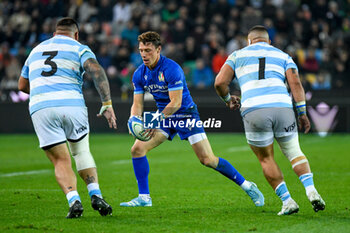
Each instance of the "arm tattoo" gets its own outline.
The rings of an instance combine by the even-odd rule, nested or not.
[[[92,176],[87,175],[86,180],[85,178],[86,183],[91,184],[89,183],[94,183],[95,182],[95,178],[96,177]]]
[[[68,190],[71,190],[72,188],[72,186],[67,187]]]
[[[292,73],[296,75],[296,77],[299,77],[297,70],[295,68],[291,68],[292,72]]]
[[[103,69],[95,59],[91,58],[87,60],[86,60],[84,64],[84,69],[87,73],[93,80],[96,88],[101,98],[102,102],[105,102],[111,100],[111,98],[109,84],[107,77]]]

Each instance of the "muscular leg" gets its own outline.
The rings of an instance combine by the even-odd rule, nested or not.
[[[138,197],[128,202],[123,202],[119,204],[124,207],[147,206],[152,206],[152,202],[149,193],[148,177],[149,173],[149,164],[146,155],[147,152],[156,147],[165,141],[168,138],[159,131],[156,131],[154,135],[151,140],[144,142],[145,141],[136,140],[134,144],[131,149],[132,160],[133,164],[134,172],[138,183],[139,195]]]
[[[294,171],[301,181],[305,188],[306,194],[312,205],[315,212],[325,209],[325,203],[321,196],[318,193],[314,185],[313,176],[311,172],[309,164],[307,159],[303,152],[301,151],[298,139],[298,134],[296,136],[286,141],[282,138],[276,138],[284,155],[290,160],[292,167]]]
[[[54,165],[55,169],[55,173],[56,179],[61,188],[66,195],[70,209],[68,213],[67,218],[73,218],[80,217],[83,211],[83,209],[79,195],[77,191],[76,182],[76,177],[72,169],[71,164],[71,160],[69,152],[66,144],[63,143],[46,150],[44,150],[47,156],[51,161]]]
[[[72,169],[71,164],[71,160],[69,152],[67,147],[65,143],[64,143],[57,145],[47,150],[45,150],[45,152],[47,156],[53,164],[55,168],[55,173],[56,179],[61,188],[65,194],[66,194],[71,191],[77,190],[76,183],[76,177]]]
[[[84,181],[86,183],[89,195],[91,199],[91,204],[94,210],[98,210],[101,215],[103,216],[107,215],[112,214],[112,208],[103,198],[102,193],[99,186],[96,166],[92,155],[90,151],[89,144],[89,135],[87,134],[77,141],[69,141],[69,145],[74,159],[76,164],[76,167],[80,176]]]
[[[210,144],[207,138],[192,145],[192,147],[200,162],[204,165],[208,167],[214,168],[214,169],[218,166],[219,158],[215,156],[213,152]]]
[[[258,189],[255,184],[245,180],[245,179],[226,159],[216,157],[213,152],[208,139],[204,139],[191,145],[193,149],[201,163],[206,166],[214,169],[233,181],[243,189],[251,198],[256,206],[264,206],[264,198],[262,194]]]
[[[275,161],[274,158],[273,144],[270,145],[266,147],[258,147],[251,145],[250,146],[253,152],[254,152],[258,159],[262,167],[264,175],[267,180],[273,189],[275,190],[278,185],[282,182],[283,182],[283,175],[279,167]]]

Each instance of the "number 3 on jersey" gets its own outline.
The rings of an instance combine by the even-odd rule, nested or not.
[[[42,53],[42,56],[50,56],[45,60],[44,64],[46,65],[50,65],[51,66],[51,70],[49,71],[43,71],[42,70],[41,75],[46,77],[51,76],[57,72],[57,64],[51,60],[56,56],[57,56],[58,52],[59,51],[47,51]]]
[[[264,79],[265,79],[265,66],[266,58],[264,57],[260,58],[259,59],[259,80]]]

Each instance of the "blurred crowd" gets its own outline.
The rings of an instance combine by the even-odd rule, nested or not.
[[[19,100],[23,97],[12,91],[17,90],[17,81],[23,64],[31,49],[41,42],[51,37],[58,19],[67,16],[75,18],[79,22],[80,32],[80,42],[89,46],[95,53],[99,62],[107,72],[114,93],[121,93],[122,99],[128,99],[127,93],[131,88],[130,82],[133,71],[143,62],[138,52],[137,36],[145,31],[152,30],[159,32],[163,40],[162,53],[180,64],[183,68],[190,87],[199,89],[212,88],[215,77],[229,54],[236,50],[246,46],[246,34],[250,27],[260,23],[267,28],[273,45],[289,53],[297,64],[305,89],[310,90],[327,90],[350,87],[349,71],[350,67],[350,0],[316,0],[312,1],[302,0],[197,0],[170,1],[150,0],[146,1],[136,0],[25,0],[0,0],[0,101]],[[89,77],[85,77],[84,90],[92,90],[93,82]]]

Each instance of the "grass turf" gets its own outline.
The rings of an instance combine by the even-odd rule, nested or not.
[[[247,195],[234,183],[212,170],[200,165],[188,143],[177,139],[172,142],[167,142],[152,151],[148,155],[150,166],[150,188],[154,207],[142,208],[127,208],[119,207],[120,202],[130,200],[137,196],[137,188],[129,153],[133,140],[130,135],[90,135],[91,150],[98,166],[100,185],[104,197],[113,207],[113,216],[103,217],[91,209],[87,190],[82,180],[78,177],[78,189],[84,208],[84,216],[79,219],[64,219],[68,209],[65,197],[56,183],[52,165],[40,149],[35,135],[0,135],[0,232],[350,232],[350,207],[349,196],[350,190],[349,135],[333,135],[323,138],[313,135],[302,135],[300,140],[304,153],[308,156],[314,176],[316,187],[326,202],[326,211],[315,213],[307,199],[303,186],[293,172],[289,163],[276,146],[275,157],[282,170],[291,195],[301,207],[299,213],[291,216],[276,216],[282,204],[263,176],[259,163],[246,143],[244,135],[224,134],[209,134],[208,136],[215,154],[228,160],[249,180],[254,181],[265,195],[265,207],[256,208]]]

